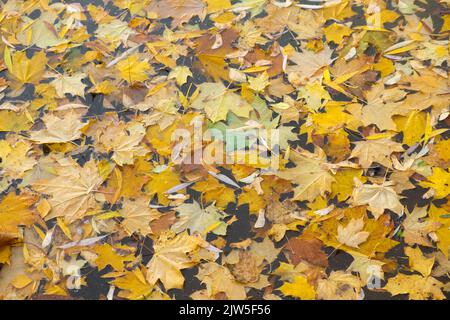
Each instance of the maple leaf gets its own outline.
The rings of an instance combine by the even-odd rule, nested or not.
[[[120,124],[116,126],[111,126],[101,133],[99,140],[105,147],[106,151],[113,151],[112,159],[119,165],[122,166],[126,164],[133,164],[135,156],[143,156],[149,151],[144,147],[139,145],[146,133],[146,131],[143,125],[139,123],[130,123],[125,126]]]
[[[254,78],[250,78],[248,82],[249,82],[249,88],[257,92],[260,92],[264,90],[269,84],[269,76],[267,72],[265,72]]]
[[[160,19],[173,18],[171,25],[176,26],[180,25],[190,20],[194,16],[199,16],[202,21],[205,17],[206,13],[206,6],[204,2],[200,0],[156,0],[151,2],[150,6],[146,8],[148,12],[155,12]]]
[[[366,169],[370,167],[373,162],[377,162],[391,169],[392,165],[390,158],[390,155],[394,152],[399,152],[403,151],[401,144],[395,142],[389,139],[385,138],[377,139],[354,142],[355,147],[352,151],[350,158],[358,158],[358,161],[362,168]]]
[[[352,200],[355,205],[364,205],[368,204],[370,209],[376,218],[377,218],[384,213],[385,209],[389,209],[399,215],[399,216],[403,214],[403,205],[399,202],[399,197],[395,191],[392,187],[393,183],[388,181],[380,185],[376,184],[363,184],[358,180],[355,188],[352,195]]]
[[[304,260],[312,264],[324,267],[328,266],[328,262],[327,255],[321,250],[322,244],[320,240],[313,238],[304,238],[306,239],[298,238],[291,238],[286,245],[286,249],[288,249],[289,253],[290,261],[295,265]]]
[[[214,45],[215,41],[215,37],[213,37],[209,34],[206,34],[199,38],[195,41],[196,45],[195,52],[198,59],[200,67],[216,81],[220,79],[229,80],[229,71],[227,68],[227,64],[225,61],[225,57],[236,50],[232,47],[232,42],[238,38],[238,33],[232,29],[227,29],[220,33],[220,37],[222,40],[222,45],[216,48]]]
[[[80,121],[80,115],[72,110],[68,112],[68,113],[61,117],[56,116],[52,114],[48,114],[43,117],[43,121],[46,127],[47,128],[39,131],[34,131],[30,133],[30,139],[39,143],[62,143],[78,139],[80,138],[82,134],[81,129],[86,125]]]
[[[363,299],[368,287],[371,298],[383,297],[383,291],[408,295],[412,299],[445,299],[450,243],[449,161],[450,155],[447,64],[450,21],[444,2],[414,4],[413,0],[396,1],[393,6],[384,2],[247,0],[115,0],[98,4],[12,0],[1,6],[0,110],[0,299],[67,299],[91,297],[91,276],[111,279],[106,299],[172,299],[188,295],[193,299]],[[326,254],[324,246],[351,255],[353,262],[347,267],[339,263],[342,253]],[[193,272],[202,286],[198,290],[182,277]],[[370,287],[373,281],[383,280],[387,275],[385,290]],[[182,146],[172,138],[182,133],[191,135]],[[202,161],[188,162],[195,150],[203,153]],[[278,135],[278,140],[259,136],[260,129]],[[86,278],[81,269],[88,264],[95,267]],[[227,164],[216,160],[221,149],[226,154]],[[189,148],[192,136],[201,144]],[[248,129],[256,133],[248,140]]]
[[[150,70],[150,67],[147,61],[140,61],[138,55],[134,54],[117,63],[117,69],[119,70],[121,78],[125,80],[129,83],[133,83],[141,81],[145,81],[148,77],[146,71]]]
[[[307,107],[315,111],[318,111],[330,98],[329,93],[324,89],[322,85],[319,81],[315,81],[304,86],[300,89],[298,97],[305,99]]]
[[[70,161],[59,164],[62,166],[55,168],[56,176],[48,180],[43,180],[33,183],[33,188],[38,191],[52,196],[49,202],[52,208],[51,212],[46,218],[48,219],[63,216],[66,222],[72,222],[83,217],[87,210],[95,204],[94,194],[104,179],[99,175],[99,171],[94,160],[91,160],[82,167]]]
[[[426,258],[422,253],[420,249],[418,248],[414,248],[408,247],[406,248],[405,249],[405,253],[409,258],[409,264],[412,270],[418,271],[419,272],[425,277],[429,276],[431,273],[433,266],[435,262],[435,257]]]
[[[331,189],[331,185],[334,179],[327,166],[325,155],[323,151],[316,154],[311,154],[306,152],[296,153],[298,152],[292,154],[292,159],[297,166],[296,168],[288,169],[277,174],[280,177],[284,179],[291,180],[299,185],[294,190],[294,200],[307,200],[311,201],[318,196],[324,194]]]
[[[169,168],[164,168],[166,169],[161,172],[149,175],[151,179],[145,187],[146,191],[151,195],[157,194],[158,200],[160,203],[167,204],[169,203],[169,199],[167,197],[167,192],[172,188],[181,183],[178,175]]]
[[[96,31],[95,30],[95,35],[100,39],[104,39],[108,43],[112,43],[114,44],[120,41],[125,41],[132,35],[137,32],[129,27],[127,22],[116,19],[112,20],[106,20],[104,23],[100,23]]]
[[[146,279],[151,286],[154,286],[159,279],[167,290],[174,288],[183,289],[184,278],[180,270],[191,267],[197,264],[198,261],[195,255],[199,248],[199,243],[197,239],[184,233],[174,236],[169,233],[160,236],[157,243],[154,244],[154,253],[152,258],[147,265],[147,275]]]
[[[174,232],[179,233],[187,229],[192,233],[197,232],[201,234],[205,234],[209,232],[219,235],[225,235],[226,233],[227,224],[221,220],[225,217],[225,214],[212,205],[211,205],[204,209],[203,210],[197,202],[193,202],[192,204],[188,203],[184,203],[175,208],[178,213],[179,213],[177,222],[173,224],[171,228]]]
[[[231,272],[233,276],[237,281],[250,285],[256,283],[260,281],[261,273],[258,262],[260,262],[257,256],[255,256],[252,252],[240,250],[233,250],[226,258],[224,261]]]
[[[324,107],[326,112],[314,113],[310,114],[313,124],[315,133],[320,134],[324,134],[335,133],[340,128],[346,127],[353,130],[357,129],[358,125],[358,121],[355,117],[350,114],[343,108],[339,106],[328,106],[328,105]]]
[[[316,297],[316,293],[314,289],[308,282],[306,278],[302,276],[295,276],[292,283],[286,282],[278,289],[286,296],[292,296],[298,298],[302,300],[311,300]]]
[[[266,203],[263,197],[259,195],[253,188],[249,190],[244,189],[244,190],[239,196],[238,201],[238,205],[248,204],[249,206],[249,211],[256,214],[261,210],[265,208],[266,207]],[[271,211],[270,214],[272,213]]]
[[[373,101],[369,104],[363,107],[361,119],[364,125],[369,126],[367,125],[375,124],[381,130],[396,130],[396,125],[392,118],[396,111],[395,105],[391,103],[392,104],[386,104],[381,101]]]
[[[84,91],[87,86],[80,81],[85,78],[87,74],[81,73],[76,73],[70,76],[66,75],[61,75],[51,82],[51,83],[55,88],[59,98],[65,98],[65,94],[70,94],[76,96],[84,96]]]
[[[349,273],[342,271],[332,271],[328,279],[322,279],[318,280],[316,290],[318,299],[331,300],[356,300],[360,299],[360,294],[362,290],[362,285],[361,280],[357,277]]]
[[[425,133],[426,128],[427,124],[427,114],[424,112],[412,111],[408,116],[404,117],[394,117],[394,121],[397,125],[398,130],[403,132],[403,142],[409,145],[413,145],[414,143],[419,142],[421,138]]]
[[[229,270],[225,267],[213,262],[208,262],[201,265],[198,272],[197,277],[200,281],[206,285],[209,297],[213,297],[221,293],[225,293],[228,299],[233,300],[243,300],[247,297],[246,293],[245,288],[241,283],[237,282]]]
[[[382,253],[386,252],[399,243],[388,238],[393,229],[389,215],[384,215],[377,219],[366,219],[367,215],[367,210],[365,206],[358,206],[345,209],[338,209],[329,215],[332,217],[343,215],[346,219],[340,223],[342,224],[350,222],[353,218],[357,220],[363,218],[365,221],[364,231],[370,233],[366,241],[362,243],[358,248],[354,248],[344,245],[337,240],[339,223],[339,220],[335,219],[326,219],[321,223],[322,225],[313,224],[308,227],[308,231],[310,231],[327,246],[331,246],[344,250],[353,255],[357,255],[362,254],[369,257],[373,257],[378,252]]]
[[[123,183],[120,191],[120,195],[130,198],[135,198],[139,196],[141,192],[143,186],[148,180],[146,173],[152,169],[149,163],[148,163],[142,159],[137,159],[135,166],[124,166],[121,171],[122,173],[122,181],[126,181],[128,183]]]
[[[227,118],[228,111],[231,111],[238,116],[248,118],[249,114],[252,109],[250,105],[238,95],[229,89],[228,89],[221,83],[202,83],[199,87],[200,92],[196,98],[192,102],[191,107],[195,109],[203,109],[210,120],[216,122]]]
[[[337,196],[338,201],[344,201],[348,199],[352,195],[355,185],[354,179],[357,178],[360,182],[365,182],[366,178],[363,175],[363,170],[359,169],[345,168],[340,169],[342,170],[337,171],[336,175],[334,176],[335,180],[331,187],[331,197]]]
[[[141,198],[134,201],[130,200],[125,200],[120,211],[123,218],[125,219],[120,223],[130,235],[137,233],[141,234],[145,236],[151,233],[150,222],[160,217],[160,215],[158,211],[154,209],[150,209],[148,206],[148,201]]]
[[[192,73],[188,67],[184,66],[177,66],[169,73],[168,78],[169,79],[176,79],[177,84],[180,86],[186,83],[188,77],[191,76],[192,78]]]
[[[14,141],[0,140],[0,158],[1,160],[0,167],[5,175],[10,176],[15,178],[19,178],[23,177],[24,173],[29,170],[33,168],[37,162],[32,156],[33,152],[32,149],[32,145],[26,141],[22,140]]]
[[[360,244],[366,241],[370,233],[366,231],[360,231],[364,229],[364,224],[363,217],[359,219],[351,219],[347,226],[343,227],[339,224],[337,231],[338,233],[337,238],[339,242],[346,245],[351,247],[358,248]]]
[[[382,280],[384,279],[384,275],[382,267],[385,263],[380,261],[371,259],[366,257],[355,256],[353,261],[347,269],[349,271],[358,272],[360,276],[362,281],[367,284],[372,280],[374,276],[378,277]]]
[[[125,272],[125,275],[115,278],[111,283],[118,288],[122,290],[118,296],[134,300],[140,299],[144,299],[150,294],[152,290],[152,286],[147,283],[143,274],[139,268],[134,270]]]
[[[328,46],[319,53],[315,53],[311,51],[306,50],[300,53],[296,52],[288,58],[296,64],[286,68],[290,82],[295,82],[301,83],[307,80],[314,80],[316,76],[322,68],[326,67],[332,63],[334,59],[331,59],[332,51]]]
[[[402,90],[394,89],[385,90],[383,85],[379,84],[371,89],[367,94],[367,105],[362,108],[361,120],[364,125],[368,126],[371,124],[375,124],[381,130],[391,130],[395,131],[398,127],[392,118],[395,115],[406,115],[415,109],[420,109],[413,106],[408,105],[400,101],[405,97],[406,93]]]
[[[435,255],[437,267],[433,269],[432,274],[433,277],[440,277],[446,275],[450,272],[450,261],[443,253],[439,252]]]
[[[437,246],[444,255],[448,257],[450,253],[450,222],[448,219],[448,206],[443,206],[442,208],[438,208],[431,203],[429,212],[430,220],[435,223],[439,223],[440,227],[435,232],[435,234],[431,234],[432,238],[437,241]]]
[[[250,246],[250,251],[261,260],[261,262],[257,264],[259,265],[264,261],[271,263],[276,259],[280,251],[280,249],[276,248],[275,247],[273,242],[267,237],[261,242],[259,242],[253,241],[251,245]]]
[[[28,130],[32,127],[33,123],[30,119],[26,112],[20,111],[0,110],[0,132],[6,132],[4,131],[13,132],[18,132]]]
[[[30,292],[21,293],[11,289],[15,287],[13,287],[11,283],[18,277],[22,276],[26,274],[27,265],[26,265],[22,247],[12,247],[10,251],[10,256],[9,263],[3,266],[0,270],[0,297],[3,299],[25,299]]]
[[[437,230],[441,224],[437,222],[427,220],[423,221],[419,221],[423,218],[427,216],[427,207],[416,207],[411,213],[407,213],[405,219],[403,223],[404,232],[403,233],[406,243],[410,245],[414,244],[418,244],[426,246],[430,246],[432,245],[427,235],[432,232]]]
[[[328,42],[333,42],[337,44],[341,43],[344,37],[349,36],[352,32],[352,31],[349,27],[335,23],[332,24],[324,28],[323,30]]]
[[[414,300],[423,300],[431,298],[437,300],[441,300],[445,299],[445,297],[441,290],[443,284],[439,281],[432,277],[423,277],[419,275],[407,275],[399,273],[394,277],[389,279],[386,285],[383,289],[389,291],[393,296],[400,294],[409,294],[409,299]]]
[[[443,169],[438,167],[434,167],[432,171],[433,171],[432,175],[427,177],[427,180],[420,183],[421,186],[426,187],[433,188],[435,191],[434,197],[438,199],[446,197],[450,194],[450,173]]]
[[[11,55],[11,65],[7,67],[9,72],[13,78],[23,84],[28,83],[38,83],[41,79],[42,75],[46,68],[47,59],[44,51],[40,51],[34,54],[32,58],[28,60],[26,53],[22,51],[18,51]]]
[[[31,206],[36,202],[36,197],[26,193],[18,195],[14,193],[9,193],[0,201],[0,246],[16,238],[22,237],[19,231],[19,226],[29,226],[36,220],[37,216],[31,208]]]
[[[17,33],[17,38],[24,44],[31,45],[35,45],[40,48],[52,48],[64,43],[64,38],[59,36],[58,31],[55,27],[57,17],[52,14],[43,14],[36,19],[31,19],[27,16],[23,16],[23,22],[21,26],[21,31]]]
[[[232,6],[232,9],[237,12],[245,11],[249,10],[250,14],[251,12],[251,17],[255,16],[262,12],[267,2],[267,0],[240,0],[240,1]]]
[[[120,271],[124,271],[125,262],[134,261],[134,255],[130,254],[125,256],[119,255],[111,245],[107,243],[99,245],[94,248],[95,253],[99,256],[95,259],[95,263],[100,271],[105,268],[109,265],[115,269],[113,270]]]

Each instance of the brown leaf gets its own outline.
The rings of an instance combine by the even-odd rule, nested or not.
[[[285,247],[288,251],[288,255],[293,264],[296,265],[302,261],[306,261],[311,264],[324,267],[328,267],[328,258],[326,254],[322,251],[322,242],[319,240],[312,237],[303,237],[301,238],[292,238],[286,243]]]

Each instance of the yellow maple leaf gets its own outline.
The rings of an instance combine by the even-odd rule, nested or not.
[[[0,157],[2,160],[0,166],[6,176],[11,176],[14,178],[21,178],[25,172],[33,168],[37,161],[32,157],[31,145],[26,141],[18,140],[20,141],[16,141],[0,140]]]
[[[94,160],[91,160],[81,167],[73,161],[62,163],[56,169],[56,176],[48,180],[47,179],[38,181],[32,184],[35,190],[52,196],[49,202],[52,208],[51,212],[45,219],[49,219],[62,216],[65,218],[65,222],[69,223],[74,221],[83,217],[87,210],[95,204],[94,194],[104,179],[100,177],[98,169]]]
[[[29,117],[26,112],[18,112],[7,110],[0,110],[0,132],[5,131],[14,132],[18,132],[28,130],[32,127],[33,123]]]
[[[393,295],[405,294],[409,294],[409,300],[425,300],[430,298],[438,300],[442,300],[446,298],[445,297],[441,290],[444,284],[432,277],[424,277],[415,274],[411,275],[407,275],[399,273],[394,277],[389,279],[386,285],[383,289],[388,291]]]
[[[422,187],[429,188],[433,188],[435,191],[434,197],[438,199],[447,197],[450,193],[450,173],[443,169],[439,167],[434,167],[432,170],[432,175],[428,177],[426,181],[421,181],[420,184]]]
[[[167,198],[168,194],[166,192],[175,186],[181,183],[179,179],[179,175],[175,172],[170,167],[158,173],[152,173],[150,176],[151,180],[146,184],[145,189],[150,196],[157,194],[158,202],[166,205],[171,201]]]
[[[403,223],[404,232],[403,233],[405,241],[408,245],[419,244],[425,246],[432,246],[432,244],[428,237],[428,234],[437,230],[442,225],[439,222],[426,219],[423,218],[427,216],[427,207],[417,207],[411,212],[406,214],[406,217]]]
[[[120,211],[124,219],[121,223],[124,228],[130,235],[137,232],[145,236],[151,233],[150,222],[158,218],[160,215],[158,211],[148,207],[148,200],[140,198],[134,201],[129,200],[125,200],[122,207]]]
[[[333,42],[337,44],[340,44],[344,38],[344,37],[348,36],[352,33],[352,29],[344,25],[334,23],[322,29],[326,37],[328,42]]]
[[[139,145],[146,133],[144,126],[140,123],[135,122],[131,122],[125,125],[121,123],[112,125],[105,129],[100,135],[99,142],[103,144],[104,147],[108,152],[113,151],[112,159],[120,166],[127,164],[133,164],[135,156],[143,156],[149,151],[144,147]]]
[[[21,274],[17,276],[11,281],[11,283],[15,288],[20,289],[21,289],[27,286],[33,282],[33,280],[28,277],[28,276],[24,274]]]
[[[450,139],[446,139],[448,140],[442,140],[436,143],[434,146],[438,154],[439,154],[439,158],[445,161],[450,161]]]
[[[321,222],[321,225],[315,223],[308,226],[307,230],[313,232],[318,239],[323,241],[325,245],[341,249],[353,255],[360,255],[362,254],[369,257],[373,257],[378,252],[386,252],[399,243],[386,237],[393,231],[389,216],[384,215],[377,219],[367,219],[367,210],[365,206],[358,206],[345,209],[337,209],[329,214],[330,218],[336,215],[343,215],[345,218],[340,220],[331,218]],[[337,230],[339,225],[347,224],[353,219],[357,220],[358,219],[365,218],[364,231],[370,233],[366,241],[361,243],[358,248],[344,245],[337,240],[338,232]]]
[[[244,285],[238,282],[233,276],[229,269],[216,263],[212,262],[208,262],[200,266],[199,272],[197,276],[201,282],[205,284],[207,288],[208,297],[213,298],[217,294],[221,293],[225,293],[228,299],[233,300],[242,300],[246,299],[246,293]]]
[[[124,59],[117,63],[117,69],[119,70],[121,78],[125,80],[130,84],[141,81],[145,81],[148,77],[146,71],[150,70],[150,66],[149,66],[148,62],[139,60],[139,56],[137,54],[133,54]]]
[[[80,138],[82,134],[81,129],[86,125],[80,121],[81,115],[71,109],[68,113],[62,116],[57,116],[52,114],[48,114],[43,117],[43,122],[45,123],[46,129],[38,131],[34,131],[30,132],[30,136],[31,140],[35,141],[42,144],[47,143],[62,143],[78,139]]]
[[[292,160],[296,163],[297,167],[285,170],[278,173],[277,175],[283,179],[290,180],[298,184],[298,185],[294,190],[294,200],[304,200],[313,201],[317,196],[326,194],[324,193],[331,190],[331,185],[334,180],[333,176],[327,167],[326,157],[323,151],[321,149],[319,153],[313,154],[306,152],[293,152],[291,156]]]
[[[249,103],[248,103],[240,96],[231,90],[226,88],[222,83],[203,83],[198,86],[200,91],[197,97],[192,102],[191,107],[195,109],[204,110],[209,119],[214,122],[225,120],[229,111],[231,111],[238,116],[248,118],[249,114],[252,109]]]
[[[235,202],[235,195],[233,189],[232,189],[221,183],[216,179],[210,175],[208,175],[207,179],[198,182],[193,185],[192,189],[202,193],[204,203],[209,203],[215,201],[216,207],[223,209],[231,202]]]
[[[412,269],[419,272],[425,277],[429,276],[433,267],[435,261],[435,257],[426,258],[423,254],[421,250],[418,248],[414,248],[408,247],[406,248],[405,249],[405,253],[409,258],[409,264]]]
[[[317,111],[331,98],[328,92],[324,89],[322,85],[319,81],[314,81],[316,82],[306,84],[306,85],[300,88],[299,93],[299,98],[305,98],[306,106],[313,111]]]
[[[195,238],[184,233],[175,236],[171,233],[162,234],[154,246],[154,254],[147,266],[147,281],[153,287],[159,279],[167,290],[174,288],[182,289],[184,282],[184,278],[180,270],[191,267],[198,263],[198,258],[194,256],[199,247],[199,241]]]
[[[30,207],[35,203],[36,199],[34,196],[25,193],[18,195],[14,193],[8,193],[0,202],[0,245],[13,239],[21,237],[19,230],[19,226],[28,226],[34,222],[37,217],[34,212]]]
[[[119,296],[124,298],[133,300],[144,299],[150,294],[152,290],[152,286],[146,282],[145,278],[140,269],[136,269],[134,270],[125,272],[125,275],[115,278],[111,283],[118,288],[122,290],[119,294]]]
[[[331,300],[356,300],[360,299],[362,288],[362,284],[360,279],[350,273],[347,273],[343,271],[332,271],[328,279],[322,279],[318,280],[317,286],[316,290],[318,299]]]
[[[177,84],[180,86],[186,83],[188,77],[191,76],[192,78],[192,73],[188,67],[184,66],[178,66],[174,68],[173,69],[170,73],[169,72],[168,79],[176,79]]]
[[[173,18],[172,25],[174,27],[182,24],[190,20],[192,17],[197,15],[203,19],[206,14],[206,5],[204,1],[198,0],[166,0],[164,1],[152,1],[150,5],[147,10],[155,13],[162,19],[171,17]]]
[[[254,214],[257,214],[260,210],[265,208],[266,206],[266,202],[263,196],[257,193],[257,191],[253,188],[244,188],[242,193],[239,195],[238,202],[238,206],[248,203],[249,205],[249,211]]]
[[[253,77],[249,78],[249,88],[257,92],[260,92],[264,90],[269,84],[269,76],[267,72],[263,72],[263,73],[257,76],[258,77]]]
[[[402,117],[394,117],[393,119],[397,126],[398,130],[403,132],[403,142],[406,144],[411,146],[415,143],[420,141],[422,136],[425,134],[425,130],[427,125],[427,114],[424,112],[412,111],[408,116]]]
[[[228,0],[206,0],[207,6],[207,12],[210,13],[220,11],[225,9],[229,9],[231,6],[231,2]]]
[[[310,300],[315,299],[316,293],[313,286],[310,285],[305,277],[301,276],[295,276],[292,283],[286,282],[278,289],[286,296],[292,296],[298,298],[302,300]]]
[[[366,182],[366,177],[363,176],[363,170],[359,169],[347,168],[339,169],[334,177],[335,179],[331,186],[331,197],[337,196],[338,201],[344,201],[349,198],[352,194],[355,186],[354,178],[357,178],[363,182]]]
[[[95,263],[100,271],[105,268],[109,265],[117,271],[123,271],[125,266],[125,262],[134,261],[134,255],[130,254],[123,256],[117,253],[115,249],[110,245],[110,244],[106,243],[101,245],[97,245],[94,249],[95,252],[98,256],[95,261]]]
[[[354,13],[352,9],[351,1],[345,0],[344,1],[336,2],[331,2],[330,5],[325,6],[322,10],[325,19],[328,20],[330,19],[343,20],[353,15]]]
[[[40,51],[34,54],[32,58],[28,60],[26,53],[23,51],[19,51],[11,54],[11,59],[12,65],[7,68],[13,79],[18,81],[22,84],[28,83],[32,83],[34,84],[39,82],[46,68],[47,59],[44,51]]]
[[[450,252],[450,219],[448,219],[447,215],[449,211],[448,208],[448,204],[440,209],[433,204],[431,204],[429,211],[430,221],[426,221],[436,226],[440,225],[435,232],[437,238],[437,246],[448,259]]]

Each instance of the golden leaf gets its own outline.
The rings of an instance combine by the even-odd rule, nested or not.
[[[180,270],[194,266],[198,263],[198,259],[195,255],[199,248],[199,243],[197,239],[184,233],[174,236],[168,233],[169,234],[162,235],[154,245],[154,254],[147,266],[147,275],[146,279],[151,286],[154,286],[159,279],[167,290],[174,288],[183,289],[184,278]]]

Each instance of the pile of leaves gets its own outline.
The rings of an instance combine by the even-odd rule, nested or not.
[[[6,299],[190,299],[446,299],[449,290],[450,198],[449,81],[448,77],[450,17],[447,0],[344,0],[326,1],[270,0],[98,0],[92,1],[0,0],[0,297]],[[201,128],[238,133],[248,128],[275,129],[279,132],[278,152],[268,149],[279,159],[277,168],[264,161],[253,163],[245,156],[230,164],[202,161],[193,164],[183,160],[191,155],[178,150],[171,136],[179,129],[194,132],[193,121],[200,119]],[[200,140],[200,152],[218,145],[237,157],[253,146],[240,147],[218,139]]]

